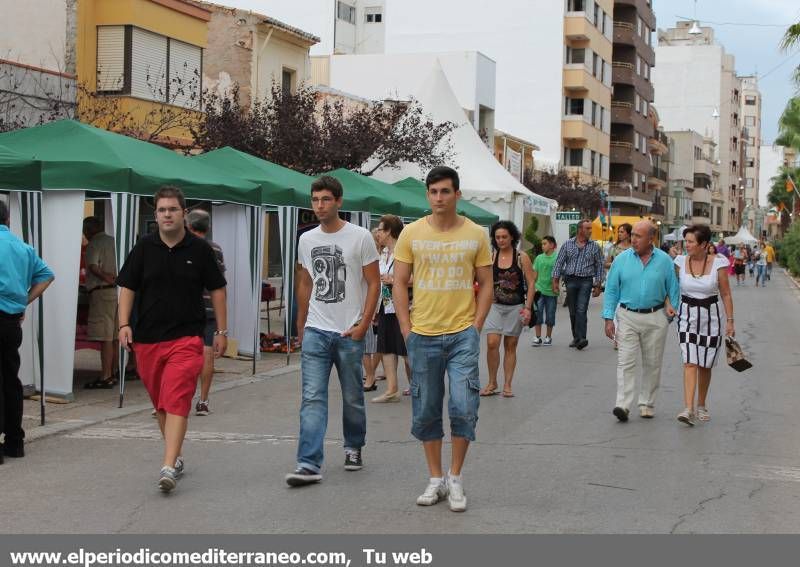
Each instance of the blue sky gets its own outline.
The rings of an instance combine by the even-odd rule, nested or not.
[[[737,72],[741,75],[759,74],[759,87],[763,96],[762,119],[762,134],[763,144],[771,144],[777,135],[777,122],[789,98],[797,93],[791,78],[793,71],[800,63],[800,50],[796,47],[792,52],[784,53],[780,51],[779,44],[788,24],[800,21],[800,2],[796,0],[697,0],[697,19],[701,21],[701,25],[714,27],[717,42],[723,45],[727,53],[735,55]],[[653,7],[656,14],[658,27],[662,29],[673,27],[680,18],[693,18],[695,3],[691,0],[653,0]],[[781,27],[770,27],[770,23]],[[744,23],[750,25],[730,25]]]

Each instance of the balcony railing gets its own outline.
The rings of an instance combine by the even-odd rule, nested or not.
[[[630,151],[633,150],[633,144],[628,142],[618,141],[611,141],[610,143],[610,147],[613,148],[617,148]]]
[[[634,65],[630,63],[617,61],[613,61],[612,63],[612,67],[625,69],[632,70],[634,69]]]
[[[664,169],[655,167],[653,167],[651,175],[654,177],[659,179],[665,182],[667,181],[667,173]]]
[[[614,23],[614,27],[619,28],[631,30],[634,30],[635,28],[634,24],[626,22],[619,21],[615,21]]]

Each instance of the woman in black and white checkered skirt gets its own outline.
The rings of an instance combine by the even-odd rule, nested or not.
[[[699,421],[708,421],[710,417],[706,401],[711,379],[711,371],[724,348],[724,337],[735,335],[732,300],[728,275],[730,261],[723,256],[709,254],[711,232],[707,226],[695,225],[683,231],[687,254],[675,257],[676,272],[679,278],[681,291],[681,303],[678,312],[678,331],[684,367],[684,393],[685,409],[677,415],[678,420],[690,426],[694,425],[695,416]],[[697,404],[695,412],[695,395],[697,391]]]

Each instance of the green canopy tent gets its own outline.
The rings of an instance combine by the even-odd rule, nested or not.
[[[53,393],[71,396],[74,344],[67,350],[67,342],[72,340],[64,330],[73,327],[77,299],[76,284],[78,278],[79,240],[85,190],[108,192],[112,194],[111,205],[115,228],[117,262],[120,266],[136,239],[139,196],[153,194],[161,185],[170,184],[180,187],[188,198],[218,201],[259,208],[261,189],[258,184],[221,173],[217,169],[158,146],[74,121],[64,120],[0,135],[0,143],[17,155],[38,162],[40,183],[32,188],[24,178],[11,182],[15,165],[7,158],[0,161],[0,175],[4,188],[20,192],[19,203],[26,203],[25,192],[38,191],[39,207],[26,207],[21,225],[40,226],[41,239],[36,246],[57,274],[56,281],[46,294],[50,308],[43,309],[47,324],[38,345],[40,353],[46,349],[48,355],[39,371],[55,384]],[[124,364],[122,364],[120,391],[120,405],[124,392]],[[260,252],[252,251],[252,258],[260,258]],[[257,274],[252,269],[251,280]]]
[[[40,188],[41,178],[40,163],[34,159],[23,155],[15,151],[4,145],[0,145],[0,184],[0,189],[15,189],[19,187],[26,187],[32,190]]]
[[[287,346],[287,364],[290,356],[291,309],[294,299],[294,267],[296,259],[298,208],[310,208],[310,187],[315,178],[234,149],[227,147],[202,154],[194,158],[228,173],[261,185],[261,193],[260,202],[267,207],[277,207],[283,266],[282,297],[287,309],[284,321],[284,334]],[[366,210],[370,205],[367,195],[346,191],[344,198],[344,209],[352,211],[363,225],[365,215],[368,228],[369,213],[364,214],[361,210]],[[260,318],[260,308],[255,311]]]
[[[478,206],[465,200],[461,199],[458,203],[457,208],[458,212],[480,225],[485,226],[490,226],[499,220],[498,216],[485,210]],[[408,177],[393,184],[393,186],[406,191],[415,198],[421,199],[427,203],[426,193],[427,189],[425,184],[419,180],[413,177]],[[425,213],[430,213],[429,204]]]
[[[287,315],[284,321],[284,332],[287,342],[287,353],[291,334],[291,309],[294,299],[294,266],[297,260],[297,208],[310,208],[310,187],[315,178],[237,150],[226,147],[193,158],[243,179],[258,183],[262,186],[261,203],[267,206],[277,206],[283,258],[283,297],[287,310]],[[343,210],[353,213],[351,217],[352,222],[369,229],[371,215],[404,210],[408,213],[420,215],[424,209],[410,207],[394,196],[395,190],[392,186],[360,175],[348,170],[342,169],[329,173],[344,185]]]

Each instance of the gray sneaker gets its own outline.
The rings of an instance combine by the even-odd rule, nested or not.
[[[158,484],[160,490],[166,493],[170,492],[176,488],[178,476],[175,467],[163,466],[161,469]]]
[[[183,459],[180,455],[176,460],[174,468],[175,470],[175,474],[176,478],[180,478],[183,475],[184,471],[184,461]]]
[[[443,479],[441,482],[430,482],[423,493],[416,499],[416,504],[420,506],[431,506],[437,503],[447,497],[449,493],[447,481]]]
[[[534,347],[538,347],[542,345],[542,339],[539,337],[534,337],[531,342],[531,346]]]
[[[449,480],[448,483],[449,491],[448,500],[451,511],[456,512],[462,512],[466,510],[467,506],[467,501],[462,483]]]
[[[550,337],[545,337],[543,340],[542,346],[551,346],[552,344],[552,338]]]

